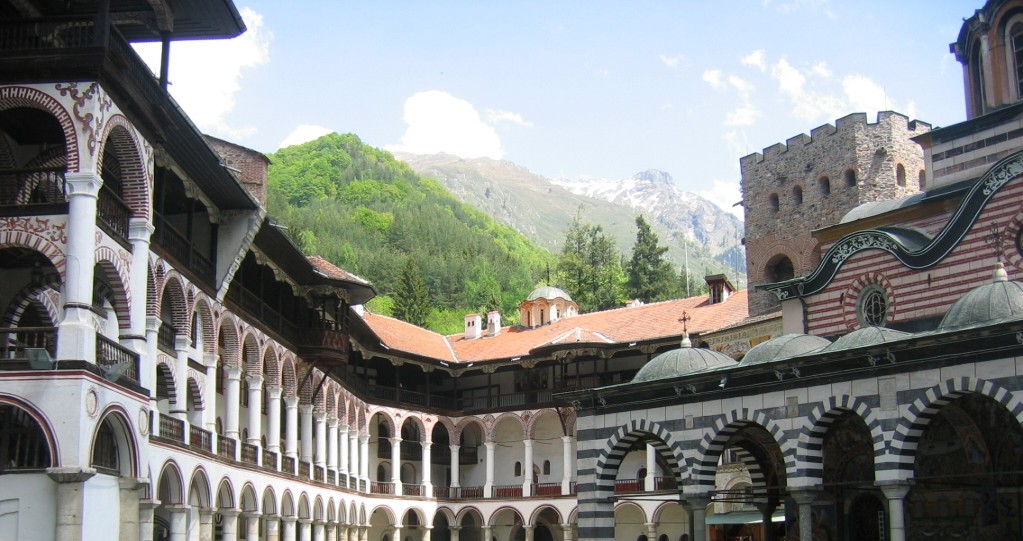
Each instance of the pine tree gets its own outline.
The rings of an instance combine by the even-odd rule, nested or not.
[[[637,234],[631,261],[627,264],[628,274],[628,292],[631,297],[647,302],[651,302],[675,298],[681,295],[673,268],[664,257],[669,248],[658,245],[658,238],[641,214],[636,218]]]
[[[393,316],[416,326],[425,327],[430,310],[430,303],[428,287],[417,264],[413,258],[409,257],[398,279],[394,294]]]
[[[585,224],[577,215],[566,235],[565,243],[559,258],[557,271],[560,285],[570,294],[584,312],[607,309],[621,306],[625,299],[625,277],[614,240],[605,234],[601,226]]]

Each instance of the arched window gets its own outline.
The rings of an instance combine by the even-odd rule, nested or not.
[[[905,167],[901,164],[897,164],[896,169],[896,181],[898,186],[902,187],[906,187],[906,174]]]
[[[918,174],[918,177],[919,187],[921,190],[925,188],[926,184],[926,174],[924,170],[920,170]]]
[[[543,464],[543,474],[546,475],[550,475],[551,473],[551,464],[550,460],[545,460]]]
[[[1017,93],[1017,97],[1023,96],[1023,22],[1015,22],[1010,26],[1008,44],[1011,48],[1012,57],[1009,61],[1013,71],[1011,75]]]
[[[778,194],[773,193],[769,197],[769,204],[772,211],[775,212],[779,211],[780,206]]]
[[[522,475],[522,466],[521,462],[516,462],[514,465],[514,477],[518,477]]]
[[[801,186],[795,186],[792,191],[794,204],[798,206],[803,204],[803,192]]]
[[[825,197],[831,194],[830,178],[826,176],[822,176],[818,181],[818,186],[821,196]]]
[[[13,470],[34,469],[41,469],[51,466],[50,450],[43,430],[27,411],[9,404],[1,404],[0,409],[0,473]]]
[[[970,117],[984,115],[986,102],[986,89],[984,83],[984,75],[983,58],[980,41],[978,38],[973,45],[970,54],[969,66],[970,78],[970,100],[972,103],[973,113]]]
[[[856,173],[854,169],[849,169],[844,172],[844,179],[846,187],[854,187],[857,182]]]
[[[876,284],[871,284],[862,290],[859,296],[857,311],[858,318],[862,326],[883,326],[887,322],[889,302],[885,290]]]
[[[787,280],[794,277],[794,267],[790,259],[782,254],[772,259],[765,268],[765,277],[772,282],[777,282]]]

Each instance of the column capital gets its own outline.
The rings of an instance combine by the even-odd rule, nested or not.
[[[179,334],[175,335],[174,343],[175,345],[175,350],[180,352],[188,349],[191,344],[191,338],[186,334],[181,334],[179,331]]]
[[[284,396],[283,400],[285,404],[286,408],[297,408],[299,401],[299,397],[295,396]]]
[[[162,324],[162,320],[156,316],[146,316],[146,327],[147,331],[157,332]]]
[[[217,509],[217,512],[223,516],[228,517],[236,517],[241,514],[241,510],[236,508],[228,508],[226,509]]]
[[[313,417],[316,422],[325,422],[326,420],[326,412],[320,411],[315,411],[317,412],[313,412]]]
[[[339,425],[339,422],[337,417],[331,414],[327,416],[327,422],[328,428],[337,429]]]
[[[208,368],[215,368],[220,359],[220,355],[216,353],[203,353],[203,364]]]
[[[263,377],[260,375],[251,375],[246,377],[246,380],[250,387],[250,392],[253,387],[260,387],[263,383]]]
[[[368,443],[370,439],[370,435],[367,433],[360,433],[358,437],[362,443]]]
[[[157,500],[153,500],[149,499],[150,500],[140,500],[139,505],[140,509],[145,510],[151,510],[155,509],[161,505],[161,501]]]
[[[68,196],[81,195],[90,196],[95,198],[98,197],[99,190],[103,183],[101,176],[95,172],[78,172],[76,173],[65,173],[65,179],[68,191]]]
[[[795,502],[800,505],[810,504],[815,501],[820,491],[815,489],[803,488],[798,489],[790,489],[788,492]]]
[[[263,515],[261,512],[257,511],[245,511],[241,513],[243,517],[248,519],[251,518],[258,518],[262,516]]]
[[[132,242],[138,241],[149,242],[151,235],[155,230],[155,226],[149,222],[146,218],[133,217],[129,219],[128,240]]]
[[[307,414],[312,414],[314,407],[313,405],[309,404],[301,404],[297,407],[299,408],[299,413],[304,415]]]
[[[241,378],[242,371],[240,367],[234,366],[226,366],[224,369],[225,376],[227,380],[232,380],[239,381]]]
[[[52,480],[58,483],[69,483],[84,482],[96,475],[97,471],[93,468],[79,467],[59,467],[57,468],[47,468],[46,473]]]
[[[263,387],[267,392],[268,398],[272,400],[281,398],[283,391],[283,387],[278,385],[267,385]]]
[[[281,517],[281,521],[288,524],[293,524],[297,522],[299,518],[292,516],[283,516],[285,517]]]
[[[887,499],[891,500],[896,499],[903,499],[908,493],[913,486],[912,480],[902,480],[904,481],[884,482],[876,482],[875,485],[879,487]]]
[[[183,513],[191,511],[191,506],[184,504],[167,504],[162,507],[167,510],[171,513]]]
[[[695,507],[700,505],[704,508],[711,502],[712,498],[710,492],[699,492],[695,493],[683,493],[683,499],[691,505]]]

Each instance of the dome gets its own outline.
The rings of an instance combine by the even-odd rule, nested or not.
[[[853,331],[839,338],[835,342],[819,351],[822,353],[854,349],[871,346],[887,342],[898,341],[911,334],[908,333],[882,327],[872,326],[867,326]]]
[[[786,334],[763,342],[750,349],[742,359],[738,366],[748,366],[781,360],[819,350],[832,344],[827,340],[817,336],[802,334]]]
[[[551,300],[559,298],[563,299],[567,301],[572,301],[571,297],[562,289],[549,285],[547,286],[542,286],[535,289],[530,293],[526,300],[527,301],[533,301],[541,298]]]
[[[995,322],[999,320],[1023,317],[1023,284],[1009,280],[1000,262],[996,268],[993,282],[978,287],[969,292],[953,304],[938,327],[937,331],[948,331]]]
[[[736,366],[737,361],[725,355],[709,349],[687,347],[688,338],[680,348],[663,353],[654,358],[641,368],[633,379],[632,383],[667,379],[705,371],[716,368]]]

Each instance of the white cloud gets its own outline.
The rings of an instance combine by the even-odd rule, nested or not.
[[[318,125],[300,124],[279,144],[279,148],[301,144],[316,139],[320,137],[334,132],[335,131]]]
[[[761,49],[752,52],[740,59],[741,63],[744,65],[755,67],[761,72],[765,72],[767,68],[766,57],[766,52]]]
[[[844,78],[842,84],[843,90],[851,106],[852,110],[857,111],[869,111],[886,110],[890,108],[885,93],[884,88],[865,76],[861,75],[849,75]]]
[[[226,116],[234,110],[236,93],[240,90],[244,70],[269,62],[270,41],[273,35],[264,28],[262,15],[249,8],[242,8],[240,12],[248,30],[237,38],[225,40],[207,40],[174,42],[171,46],[169,77],[171,94],[200,129],[232,139],[241,139],[255,132],[256,126],[233,126],[228,124]],[[137,51],[156,74],[160,68],[160,44],[135,44]]]
[[[771,74],[779,83],[779,89],[793,99],[800,97],[804,94],[804,86],[807,78],[788,62],[786,58],[782,58],[772,67]]]
[[[398,145],[389,145],[388,150],[425,154],[444,152],[464,158],[488,157],[499,160],[503,155],[501,142],[494,128],[483,121],[474,106],[467,101],[438,90],[431,90],[414,94],[405,101],[403,119],[408,126]]]
[[[490,124],[495,125],[499,122],[505,121],[514,123],[524,127],[532,127],[532,123],[523,119],[522,114],[496,109],[488,109],[486,112],[486,117]]]
[[[684,57],[680,55],[676,56],[671,56],[663,54],[659,54],[659,58],[666,67],[670,69],[676,69],[680,64]]]
[[[702,80],[706,82],[716,89],[721,89],[724,85],[723,76],[721,71],[716,69],[708,69],[703,72],[702,76]]]
[[[712,181],[711,189],[698,191],[697,194],[710,201],[718,206],[725,211],[736,215],[739,219],[743,219],[743,209],[742,205],[732,206],[736,203],[742,201],[741,193],[738,181],[733,180],[729,181],[716,179]]]
[[[746,126],[753,125],[759,116],[759,112],[752,104],[746,104],[735,109],[726,116],[725,124],[728,126]]]
[[[739,92],[740,96],[746,98],[752,93],[755,87],[747,81],[735,75],[730,75],[728,78],[728,83]]]

